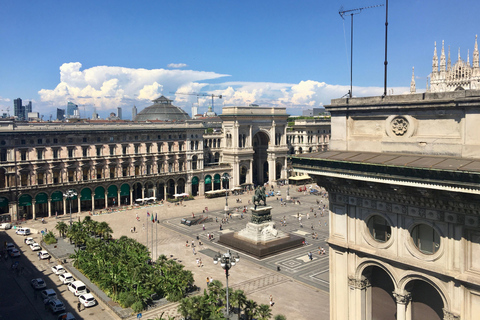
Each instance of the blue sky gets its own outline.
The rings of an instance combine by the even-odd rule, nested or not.
[[[330,99],[340,97],[348,91],[350,83],[350,15],[343,21],[337,13],[342,5],[345,10],[386,3],[372,0],[292,1],[281,0],[231,1],[204,0],[146,1],[37,1],[3,0],[1,7],[0,32],[0,109],[9,108],[13,114],[13,99],[33,100],[33,109],[49,117],[57,107],[64,108],[69,100],[79,104],[89,117],[95,106],[102,117],[122,106],[125,119],[129,117],[133,104],[140,110],[151,104],[150,100],[164,94],[190,113],[190,108],[198,99],[194,96],[171,94],[175,91],[222,94],[224,98],[215,102],[219,113],[219,105],[245,105],[251,103],[267,106],[285,106],[290,114],[301,114],[301,110],[330,104]],[[470,49],[470,63],[476,34],[480,31],[480,2],[463,0],[457,1],[389,1],[388,53],[388,93],[399,94],[409,91],[412,65],[415,69],[418,92],[425,89],[426,78],[430,73],[435,40],[440,53],[442,39],[451,46],[452,64],[457,60],[459,47],[464,61]],[[355,97],[383,94],[385,7],[366,9],[354,16],[354,37],[353,90]],[[200,112],[204,112],[211,100],[199,97]]]

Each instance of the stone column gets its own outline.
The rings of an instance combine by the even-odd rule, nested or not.
[[[411,319],[411,314],[407,315],[407,305],[408,307],[410,300],[411,302],[411,293],[405,291],[403,292],[393,292],[393,295],[396,300],[397,306],[397,320],[406,320]]]
[[[369,315],[371,308],[370,303],[372,302],[367,299],[367,291],[371,286],[370,282],[365,278],[361,279],[357,279],[353,277],[349,277],[348,282],[350,290],[349,299],[348,312],[349,310],[349,319],[353,319],[364,320],[372,318]]]
[[[121,205],[121,189],[117,189],[117,206],[120,207]]]
[[[91,199],[92,203],[92,214],[94,213],[95,209],[95,202],[94,193],[93,191],[91,198],[92,196],[92,201]]]
[[[81,195],[82,194],[78,193],[77,198],[77,205],[78,205],[77,209],[77,213],[80,213],[81,211]]]
[[[105,191],[104,195],[105,199],[104,198],[105,202],[105,208],[108,208],[108,192],[106,188]]]
[[[133,205],[133,188],[130,188],[130,205]]]
[[[63,215],[66,215],[67,212],[66,197],[63,197]]]
[[[32,199],[32,219],[35,220],[36,218],[36,200],[34,199]]]
[[[144,200],[145,196],[145,188],[143,185],[142,190],[142,197]]]
[[[51,217],[51,198],[48,198],[48,217]]]

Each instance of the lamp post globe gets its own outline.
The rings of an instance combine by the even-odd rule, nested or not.
[[[225,271],[226,279],[226,312],[225,310],[226,318],[228,319],[230,318],[229,297],[229,289],[228,284],[229,270],[239,262],[240,258],[238,254],[238,253],[233,254],[230,250],[226,250],[228,251],[222,255],[222,254],[218,253],[214,256],[213,260],[214,264],[218,264],[219,261],[221,266]]]
[[[69,189],[71,190],[67,190],[63,195],[65,198],[69,200],[70,210],[70,225],[71,227],[73,223],[72,220],[72,205],[71,203],[74,197],[75,198],[77,196],[77,192],[74,191],[76,190]]]

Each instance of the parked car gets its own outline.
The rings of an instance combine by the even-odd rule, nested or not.
[[[69,313],[64,313],[60,314],[57,318],[57,320],[74,320],[76,319],[72,313],[68,312]]]
[[[19,250],[15,248],[10,251],[10,256],[13,257],[20,257],[21,254]]]
[[[37,253],[39,254],[38,255],[39,259],[43,259],[42,260],[50,258],[50,256],[47,251],[41,251]]]
[[[6,250],[9,252],[14,249],[16,248],[14,244],[12,243],[7,243],[6,246]]]
[[[31,232],[29,228],[20,228],[16,230],[16,234],[19,235],[21,235],[26,236],[31,234]]]
[[[24,242],[28,245],[30,245],[36,242],[35,241],[32,237],[28,237],[26,238],[25,238]]]
[[[7,230],[12,228],[12,225],[9,223],[1,223],[0,225],[0,229],[3,230]]]
[[[31,286],[35,289],[42,289],[46,287],[46,285],[45,281],[41,278],[31,279]]]
[[[62,273],[64,274],[60,274],[59,277],[60,281],[64,284],[67,284],[76,280],[73,277],[70,273]]]
[[[42,290],[41,293],[42,298],[45,304],[50,300],[53,299],[57,299],[57,297],[56,292],[52,289],[44,289],[46,290]]]
[[[97,302],[96,301],[93,295],[89,293],[85,293],[87,294],[80,295],[79,298],[78,297],[80,303],[86,307],[90,307],[95,306]]]
[[[38,243],[34,243],[30,245],[31,250],[34,251],[38,251],[42,250],[42,248]]]
[[[68,284],[68,289],[76,296],[82,295],[87,293],[87,289],[85,284],[81,281],[74,281],[69,283]]]
[[[62,265],[55,265],[57,266],[53,266],[51,269],[54,274],[58,275],[66,273],[66,271]]]
[[[49,300],[47,304],[47,308],[51,310],[54,313],[65,311],[65,307],[62,301],[57,298],[58,299],[53,299]]]

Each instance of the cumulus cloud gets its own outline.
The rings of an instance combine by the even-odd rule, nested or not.
[[[221,82],[209,83],[209,80],[225,77],[229,75],[206,71],[153,69],[152,70],[105,66],[98,66],[82,70],[82,65],[78,62],[64,63],[60,68],[60,81],[54,89],[43,89],[38,92],[42,102],[51,107],[65,106],[67,101],[72,101],[77,104],[96,107],[97,111],[111,112],[118,107],[131,107],[135,104],[140,109],[149,105],[150,101],[161,95],[173,96],[169,93],[175,92],[174,104],[187,110],[193,105],[198,105],[199,112],[203,113],[211,103],[211,94],[222,97],[221,101],[217,96],[214,100],[215,112],[221,113],[220,106],[243,106],[251,104],[257,104],[261,106],[286,107],[289,114],[300,114],[302,110],[330,104],[331,99],[339,98],[345,95],[351,88],[347,85],[335,85],[313,80],[305,80],[298,83],[248,82]],[[353,87],[354,96],[377,96],[383,94],[383,87]],[[407,86],[397,88],[389,88],[389,94],[400,94],[410,92]],[[0,105],[2,100],[0,96]]]
[[[183,63],[171,63],[166,67],[171,68],[183,68],[187,67],[187,64]]]
[[[185,84],[201,80],[209,80],[224,77],[229,75],[212,72],[188,70],[142,69],[106,66],[97,66],[83,70],[80,62],[63,63],[60,69],[60,83],[53,89],[42,89],[38,92],[42,101],[51,103],[55,105],[65,105],[67,101],[73,101],[78,104],[94,105],[99,110],[109,110],[135,101],[150,100],[159,96],[164,90],[173,91]]]

